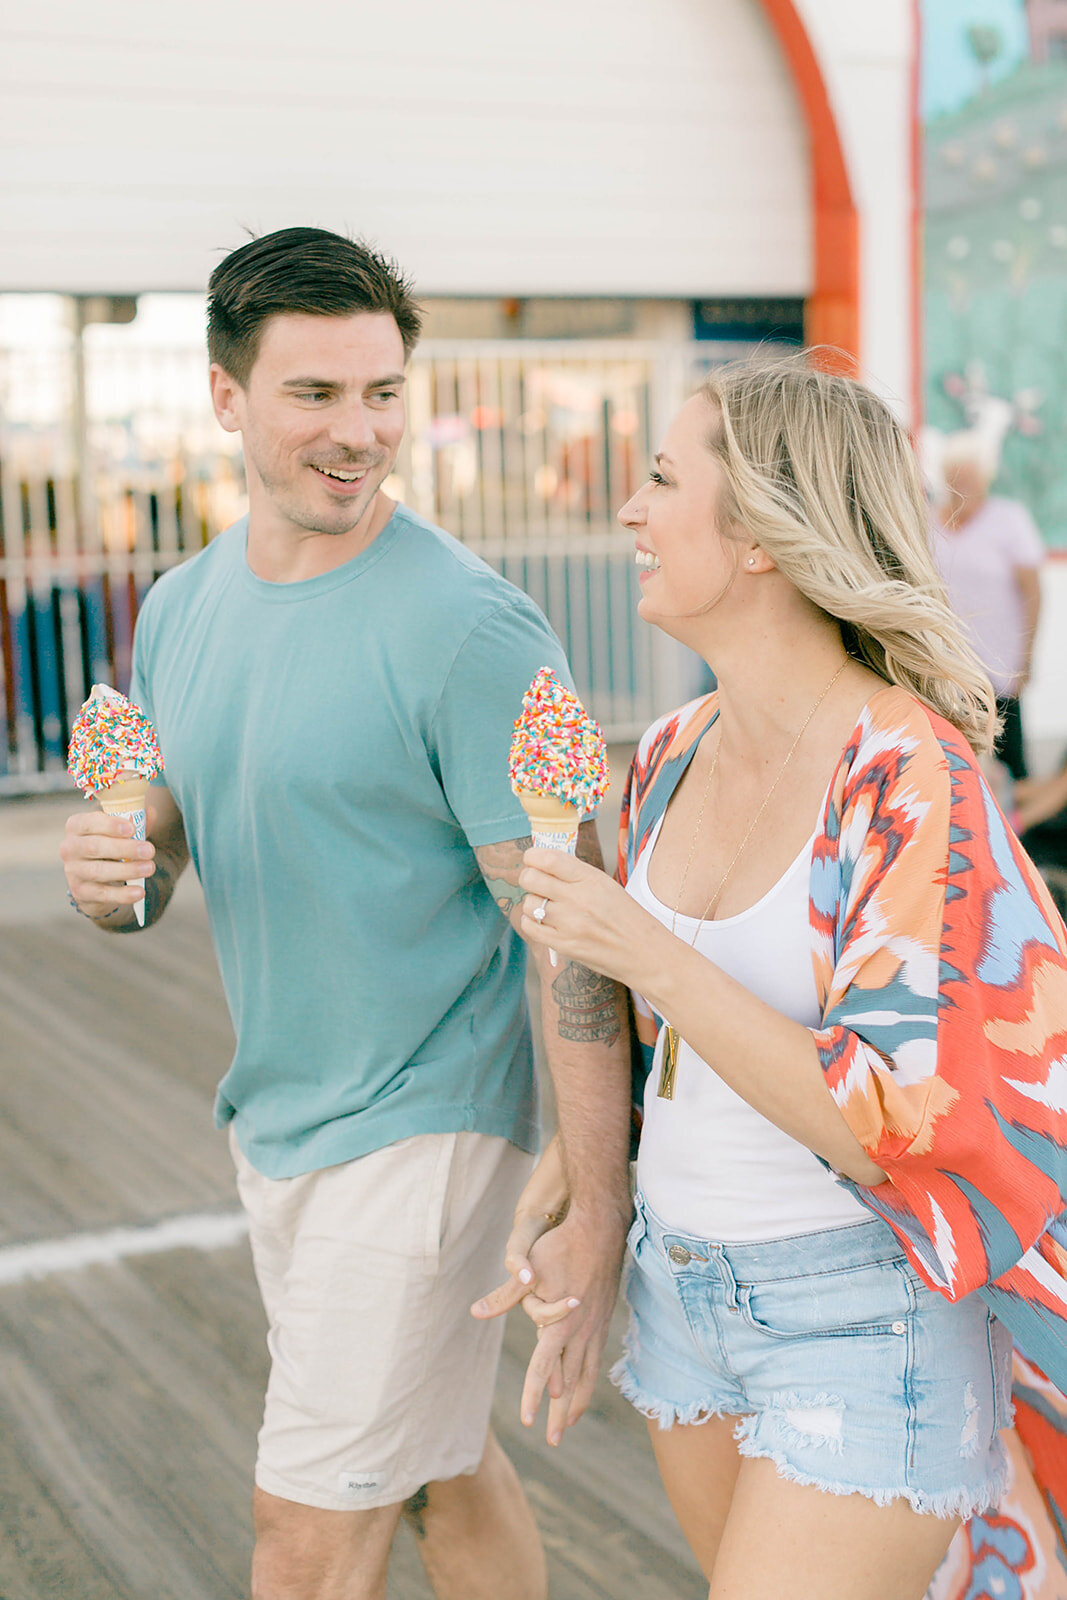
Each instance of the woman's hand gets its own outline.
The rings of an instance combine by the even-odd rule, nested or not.
[[[537,1240],[563,1220],[569,1204],[560,1137],[557,1133],[544,1151],[517,1203],[512,1230],[507,1243],[505,1263],[509,1273],[508,1279],[471,1307],[471,1314],[480,1320],[501,1315],[520,1303],[539,1328],[561,1319],[581,1304],[576,1298],[568,1296],[549,1302],[542,1300],[533,1289],[537,1275],[530,1259],[530,1252]]]
[[[518,883],[525,893],[520,932],[528,943],[545,947],[632,988],[640,989],[650,947],[664,931],[660,923],[640,906],[609,875],[567,853],[535,847],[526,851]]]

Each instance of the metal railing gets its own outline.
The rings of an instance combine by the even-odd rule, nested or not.
[[[74,341],[69,349],[0,353],[0,795],[65,786],[64,755],[72,718],[94,680],[127,687],[134,622],[146,589],[163,571],[194,554],[245,509],[240,442],[219,430],[210,408],[203,355],[192,349],[122,351]],[[637,618],[632,543],[615,524],[615,512],[643,478],[663,425],[709,367],[741,351],[715,344],[428,342],[417,351],[409,379],[409,426],[389,489],[477,552],[540,603],[566,646],[580,691],[612,739],[634,738],[654,715],[700,687],[700,663]]]

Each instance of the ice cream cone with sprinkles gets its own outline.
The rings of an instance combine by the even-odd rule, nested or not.
[[[606,793],[609,779],[605,740],[599,725],[588,716],[576,695],[562,684],[550,667],[539,669],[525,695],[521,714],[515,723],[509,757],[509,775],[512,788],[529,817],[534,846],[575,852],[579,825],[598,806]],[[556,952],[550,951],[552,966],[557,964]]]
[[[111,687],[97,683],[78,714],[72,728],[68,756],[68,772],[87,798],[96,798],[105,814],[130,817],[134,824],[134,841],[146,838],[146,800],[148,783],[164,769],[154,728],[139,707]],[[145,912],[143,898],[133,905],[138,924],[144,926]],[[128,880],[128,886],[144,888],[144,879]]]

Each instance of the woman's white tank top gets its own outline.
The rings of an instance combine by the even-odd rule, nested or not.
[[[822,1230],[869,1219],[870,1212],[833,1177],[810,1150],[772,1124],[737,1094],[682,1040],[680,1044],[673,1099],[661,1099],[657,1092],[664,1037],[662,1029],[644,1098],[644,1121],[637,1167],[637,1184],[649,1207],[669,1226],[711,1241],[750,1242]],[[821,1020],[813,970],[808,900],[814,834],[780,879],[756,904],[735,916],[698,924],[697,919],[678,915],[674,932],[706,957],[774,1009],[807,1027],[819,1027]],[[646,871],[659,835],[660,819],[627,884],[628,892],[669,929],[674,914],[652,894]]]

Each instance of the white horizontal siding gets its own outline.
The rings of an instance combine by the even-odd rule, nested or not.
[[[795,0],[817,56],[840,137],[861,224],[861,359],[865,376],[906,416],[910,415],[914,389],[911,330],[913,317],[911,140],[912,124],[911,66],[914,46],[912,0]]]
[[[0,208],[0,288],[112,292],[200,288],[220,254],[254,231],[299,223],[354,230],[376,239],[415,273],[423,293],[689,295],[806,293],[810,285],[809,177],[805,133],[793,89],[758,0],[547,0],[533,7],[510,0],[410,0],[394,5],[336,0],[274,8],[255,0],[188,1],[180,7],[45,0],[16,23],[0,24]]]

